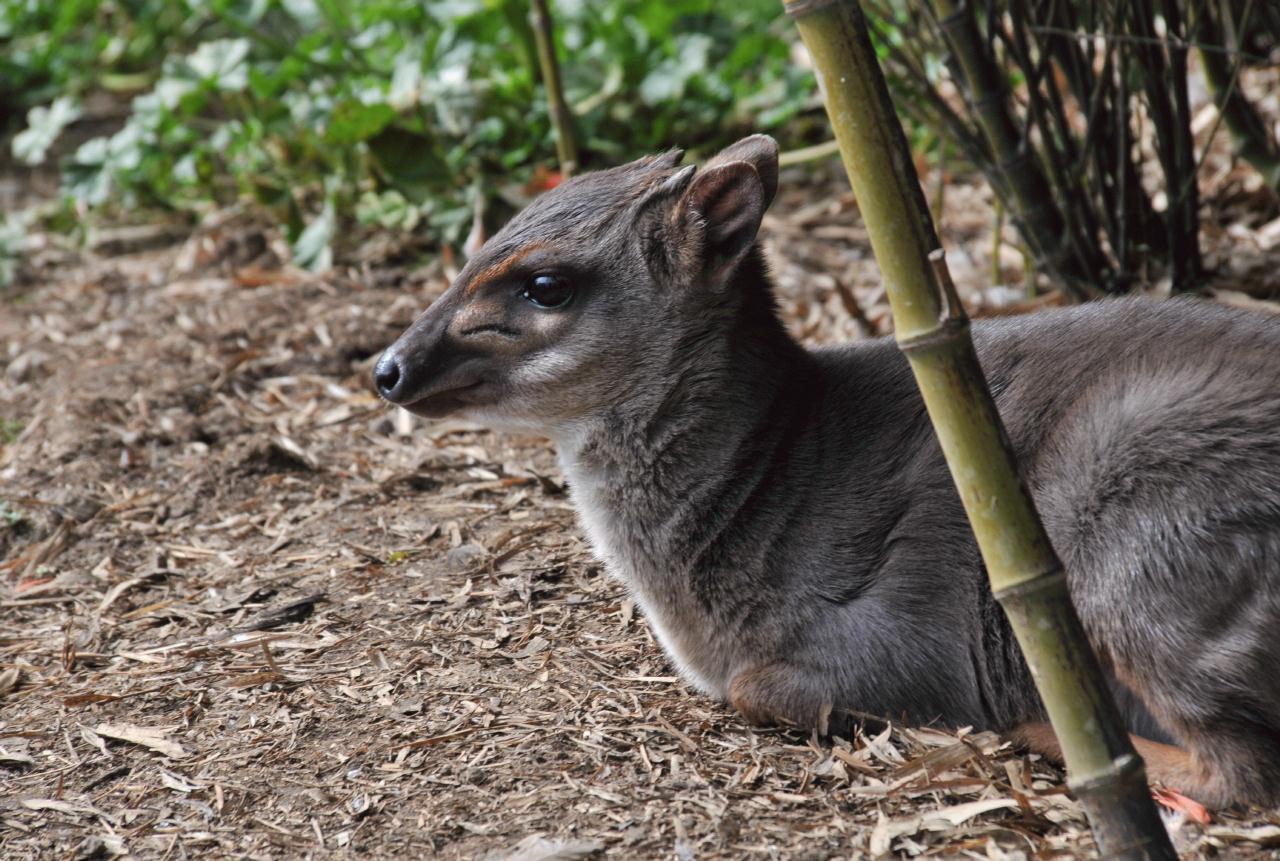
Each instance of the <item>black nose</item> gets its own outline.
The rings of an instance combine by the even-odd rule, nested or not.
[[[381,356],[374,369],[374,382],[379,393],[385,398],[393,401],[396,388],[401,379],[401,371],[398,359],[391,351],[387,351]]]

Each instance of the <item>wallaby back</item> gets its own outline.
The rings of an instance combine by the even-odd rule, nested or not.
[[[776,145],[759,135],[733,146],[696,173],[672,153],[573,180],[542,197],[489,242],[442,298],[383,355],[375,377],[385,397],[423,415],[463,414],[547,433],[556,443],[584,529],[596,553],[637,598],[666,653],[697,688],[732,702],[748,719],[843,731],[854,714],[1008,729],[1044,718],[1031,678],[989,589],[979,555],[908,367],[888,339],[806,352],[779,323],[755,233],[777,186]],[[1156,773],[1211,802],[1280,800],[1280,624],[1280,437],[1280,321],[1197,301],[1118,301],[974,325],[975,342],[1029,486],[1067,568],[1072,594],[1092,643],[1113,675],[1132,729],[1190,749],[1160,746]]]

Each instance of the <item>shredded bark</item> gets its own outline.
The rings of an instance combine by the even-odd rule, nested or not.
[[[1088,857],[1093,847],[1086,826],[1057,769],[1014,751],[993,733],[896,727],[828,745],[794,731],[756,729],[679,681],[619,585],[606,578],[581,539],[549,444],[453,422],[424,423],[388,409],[369,391],[369,370],[377,355],[445,285],[442,266],[412,272],[370,263],[319,278],[283,265],[279,238],[244,219],[222,219],[173,247],[119,250],[34,255],[0,317],[0,418],[0,856],[11,859],[135,856],[283,858],[359,852],[370,857],[809,859],[934,854],[979,858]],[[892,328],[862,227],[834,171],[811,181],[789,171],[764,231],[788,324],[808,342],[843,341]],[[945,224],[952,268],[970,306],[980,313],[1024,311],[1059,299],[1026,300],[1019,255],[992,242],[989,194],[959,182],[947,187]],[[1250,227],[1209,237],[1209,257],[1227,263],[1220,290],[1229,301],[1254,302],[1277,291],[1278,213],[1273,202]],[[1251,810],[1214,815],[1207,826],[1172,812],[1171,829],[1188,857],[1264,855],[1280,847],[1280,814]],[[1223,161],[1215,206],[1237,206],[1248,179]]]

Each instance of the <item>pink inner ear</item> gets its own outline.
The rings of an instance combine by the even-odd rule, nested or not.
[[[778,161],[778,147],[776,141],[767,135],[757,134],[738,141],[720,152],[705,165],[707,169],[736,162],[745,162],[755,168],[760,179],[763,191],[765,209],[770,205],[777,190],[779,166]]]
[[[760,178],[754,167],[746,162],[734,162],[710,168],[696,176],[686,195],[686,208],[702,220],[704,265],[708,271],[735,266],[750,247],[756,236],[764,210],[764,192]]]

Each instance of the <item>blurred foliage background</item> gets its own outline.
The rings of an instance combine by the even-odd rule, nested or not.
[[[319,268],[328,264],[344,219],[418,233],[431,241],[457,242],[467,233],[478,205],[518,206],[526,195],[555,180],[555,149],[525,0],[125,0],[5,0],[0,13],[0,103],[14,158],[34,166],[60,151],[66,206],[110,216],[144,208],[191,213],[252,199],[285,225],[297,262]],[[669,147],[713,148],[755,129],[772,131],[789,143],[817,139],[825,127],[812,76],[791,56],[795,36],[777,0],[667,0],[564,0],[554,5],[566,96],[574,112],[586,169]],[[128,109],[123,126],[68,147],[58,140],[104,91]]]
[[[526,0],[0,0],[0,130],[19,169],[56,169],[63,194],[56,205],[0,215],[0,285],[4,282],[31,219],[75,234],[95,225],[160,217],[195,222],[209,212],[245,205],[281,224],[297,264],[324,270],[362,233],[377,230],[427,246],[462,244],[559,180],[554,134]],[[1269,0],[861,0],[915,153],[983,174],[1033,268],[1078,300],[1172,277],[1173,290],[1199,290],[1205,271],[1198,245],[1204,211],[1197,181],[1219,126],[1273,191],[1280,190],[1280,150],[1274,134],[1274,94],[1255,105],[1245,94],[1248,76],[1275,68],[1280,54],[1280,6]],[[787,150],[824,141],[830,134],[807,60],[778,0],[558,0],[550,4],[563,85],[585,170],[679,145],[697,158],[750,132],[767,131]],[[1218,117],[1205,128],[1190,92],[1208,93]]]

